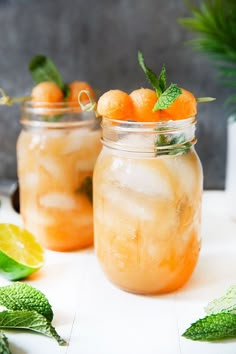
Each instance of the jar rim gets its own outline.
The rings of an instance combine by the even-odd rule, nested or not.
[[[172,154],[187,151],[196,143],[195,132],[196,117],[190,117],[190,118],[179,120],[174,120],[154,122],[144,122],[126,121],[103,118],[102,123],[103,132],[102,137],[102,142],[104,146],[114,149],[119,150],[136,153],[137,152],[154,155],[167,153]]]
[[[29,100],[22,103],[22,109],[25,110],[30,110],[45,109],[54,109],[56,108],[66,110],[77,109],[81,111],[81,109],[78,103],[79,102],[69,102],[65,101],[57,102],[35,102],[31,100]]]
[[[196,117],[195,116],[187,118],[175,120],[148,122],[139,122],[131,120],[120,120],[112,119],[105,117],[102,118],[102,128],[110,128],[113,130],[138,132],[142,133],[154,130],[157,132],[159,129],[162,133],[165,132],[170,132],[176,130],[182,130],[190,125],[195,125],[197,121]]]
[[[26,101],[21,105],[22,116],[20,120],[20,123],[25,126],[36,127],[52,128],[52,129],[56,128],[73,127],[93,125],[95,123],[99,120],[96,116],[95,112],[83,112],[77,102],[62,102],[54,103],[38,102]]]

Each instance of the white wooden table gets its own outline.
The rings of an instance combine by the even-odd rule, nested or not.
[[[7,332],[13,354],[136,354],[236,354],[236,340],[229,340],[222,342],[194,342],[181,337],[184,330],[193,322],[204,315],[204,307],[211,300],[223,294],[229,286],[236,284],[236,224],[231,221],[227,214],[225,192],[204,192],[203,203],[202,248],[198,265],[191,279],[184,288],[172,294],[159,296],[142,296],[130,294],[119,290],[108,282],[99,267],[92,248],[78,252],[65,253],[47,252],[45,265],[38,273],[27,279],[28,283],[38,288],[46,294],[53,308],[55,315],[53,323],[60,335],[68,341],[68,346],[60,347],[54,340],[40,335],[17,331]],[[21,224],[20,217],[12,212],[8,199],[3,197],[0,212],[0,222],[8,222]],[[0,286],[8,283],[4,278],[0,277]]]

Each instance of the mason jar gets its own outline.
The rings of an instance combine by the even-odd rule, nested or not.
[[[103,136],[102,140],[103,148],[97,160],[94,173],[94,215],[95,247],[97,256],[105,274],[115,284],[126,291],[143,294],[153,294],[169,292],[179,288],[184,285],[191,275],[197,263],[201,243],[200,236],[202,188],[203,180],[201,163],[194,148],[196,118],[191,118],[177,121],[144,123],[128,121],[120,121],[103,118]]]
[[[101,148],[100,138],[101,136],[100,121],[96,118],[94,113],[88,112],[82,112],[78,106],[68,105],[64,103],[56,104],[38,104],[27,102],[22,107],[21,125],[22,129],[17,142],[17,153],[18,175],[20,190],[20,210],[25,228],[34,234],[41,244],[46,248],[58,251],[65,251],[83,248],[93,243],[93,212],[92,179],[95,162]]]

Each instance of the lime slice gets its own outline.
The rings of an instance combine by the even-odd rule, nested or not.
[[[0,273],[10,280],[18,280],[26,277],[41,268],[44,262],[44,252],[42,247],[36,240],[33,235],[26,230],[12,224],[0,224]]]

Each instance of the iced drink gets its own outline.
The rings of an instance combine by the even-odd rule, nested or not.
[[[95,239],[96,253],[105,273],[111,281],[123,289],[133,292],[146,294],[168,292],[179,288],[188,280],[194,269],[198,258],[200,246],[200,229],[202,186],[202,168],[198,157],[194,149],[194,130],[195,120],[191,119],[163,124],[153,123],[124,123],[103,119],[103,149],[96,163],[94,179],[94,207]],[[169,144],[174,139],[182,142],[174,146]],[[163,142],[166,138],[166,145],[157,146],[158,139]]]
[[[95,162],[101,148],[100,139],[100,129],[99,122],[93,113],[82,113],[65,106],[56,108],[56,121],[52,121],[53,116],[41,108],[34,107],[29,103],[24,106],[21,122],[23,127],[18,140],[17,146],[18,172],[20,188],[20,210],[25,227],[35,235],[46,248],[61,251],[77,249],[91,245],[93,241],[93,217],[92,194],[92,179]]]

